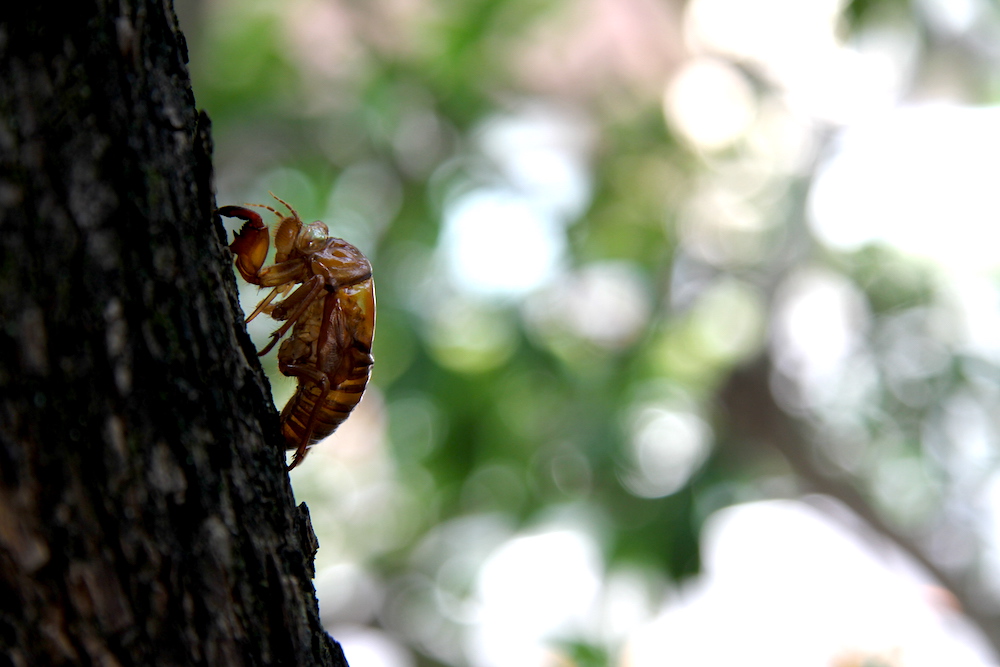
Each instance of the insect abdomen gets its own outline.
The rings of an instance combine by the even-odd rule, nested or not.
[[[315,443],[334,432],[356,406],[362,397],[369,379],[372,361],[369,353],[366,360],[360,360],[352,369],[348,378],[327,392],[326,396],[321,398],[323,392],[320,386],[308,380],[301,381],[296,392],[284,407],[281,414],[282,432],[286,440],[288,449],[297,449],[306,436],[310,419],[315,419],[309,443]],[[317,410],[317,400],[321,402]]]

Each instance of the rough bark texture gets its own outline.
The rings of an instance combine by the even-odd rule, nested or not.
[[[107,665],[346,665],[339,647],[321,628],[311,578],[316,545],[306,509],[294,505],[268,389],[239,312],[224,230],[214,218],[208,120],[196,112],[186,68],[186,48],[170,2],[78,0],[71,3],[21,3],[0,11],[0,627],[0,665],[96,664]]]

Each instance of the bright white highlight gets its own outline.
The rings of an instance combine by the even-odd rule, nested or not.
[[[359,626],[341,626],[333,629],[332,633],[341,645],[351,667],[414,667],[417,663],[408,650],[389,634],[383,631]]]
[[[474,667],[507,667],[511,665],[534,665],[553,664],[544,657],[551,654],[548,648],[553,639],[579,637],[601,586],[602,565],[594,539],[577,530],[557,529],[551,531],[514,538],[497,549],[480,569],[477,588],[479,614],[471,634],[467,654]]]
[[[633,434],[630,442],[631,468],[623,480],[630,492],[643,497],[661,497],[676,492],[684,485],[705,459],[709,451],[711,430],[702,419],[691,413],[655,407],[649,407],[639,412],[633,423]]]
[[[504,190],[476,190],[462,196],[451,205],[446,213],[443,244],[452,278],[460,288],[471,291],[499,295],[521,295],[539,286],[552,278],[564,250],[565,241],[561,229],[554,220],[522,197]]]
[[[593,141],[588,123],[578,115],[537,104],[527,106],[516,114],[494,118],[486,123],[478,138],[481,150],[500,170],[510,186],[530,200],[541,210],[560,219],[578,217],[590,199],[590,174],[586,159]]]
[[[900,39],[889,39],[884,43],[866,44],[859,50],[840,44],[837,25],[844,0],[691,0],[687,9],[687,32],[696,46],[709,53],[723,54],[738,62],[749,62],[777,87],[787,92],[787,101],[795,108],[811,116],[844,123],[873,108],[884,107],[892,102],[906,79],[905,68],[900,68],[897,57],[905,48]]]
[[[742,665],[748,667],[794,667],[844,664],[897,664],[912,667],[987,667],[986,650],[948,604],[947,595],[920,579],[896,554],[878,553],[825,513],[798,501],[770,501],[735,506],[712,515],[703,534],[706,571],[700,582],[657,619],[632,637],[622,664],[633,667]]]
[[[957,270],[994,268],[1000,265],[1000,213],[995,194],[1000,178],[1000,107],[978,108],[951,106],[928,106],[898,109],[846,130],[838,152],[821,171],[813,189],[810,204],[813,229],[826,244],[850,251],[871,242],[884,242],[914,255],[930,258]]]
[[[791,376],[799,378],[806,390],[812,389],[820,393],[836,388],[830,384],[838,375],[849,356],[858,350],[868,324],[868,314],[863,297],[851,283],[838,274],[819,270],[792,273],[778,292],[772,332],[772,346],[777,366]]]
[[[726,53],[739,58],[750,58],[772,67],[805,68],[809,66],[809,59],[828,50],[835,45],[834,32],[842,0],[756,0],[750,3],[743,0],[693,0],[688,7],[688,31],[699,45]]]
[[[496,116],[485,123],[476,138],[480,154],[475,158],[486,158],[491,169],[485,176],[487,182],[462,192],[446,205],[442,246],[454,284],[464,291],[495,296],[521,296],[549,282],[558,272],[565,249],[565,229],[585,208],[590,196],[589,170],[587,160],[591,147],[590,127],[581,117],[542,105],[527,105],[514,113]]]
[[[686,65],[676,76],[667,89],[664,99],[664,111],[674,126],[696,147],[707,150],[717,150],[725,148],[740,138],[749,127],[754,117],[756,104],[750,85],[734,68],[719,61],[708,59],[697,59]]]

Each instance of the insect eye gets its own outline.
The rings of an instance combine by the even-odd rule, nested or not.
[[[307,225],[300,233],[298,240],[298,249],[302,252],[311,252],[319,249],[329,236],[328,227],[322,222],[317,221]]]

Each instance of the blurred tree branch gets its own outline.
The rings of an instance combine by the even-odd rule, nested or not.
[[[718,395],[720,407],[725,416],[730,439],[741,446],[748,444],[773,447],[784,459],[807,491],[823,494],[839,500],[876,533],[895,545],[912,558],[932,577],[953,594],[963,610],[980,628],[996,650],[1000,651],[1000,608],[981,593],[982,583],[972,571],[955,572],[938,563],[923,546],[920,538],[893,525],[879,512],[859,490],[859,480],[836,474],[827,466],[821,465],[819,455],[805,428],[778,405],[770,388],[772,364],[766,355],[745,366],[734,370]]]

